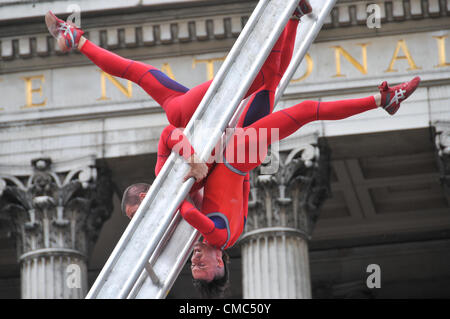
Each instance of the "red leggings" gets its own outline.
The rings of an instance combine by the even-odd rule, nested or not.
[[[169,122],[176,127],[185,127],[198,106],[210,85],[212,80],[189,89],[171,79],[162,72],[151,65],[121,57],[111,52],[99,47],[87,40],[80,51],[104,71],[112,75],[132,81],[142,87],[165,111]],[[259,90],[257,94],[266,90],[274,91],[289,64],[293,51],[298,21],[290,20],[259,73],[247,93],[246,97]],[[248,124],[253,122],[272,111],[271,109],[262,112],[255,111],[251,112],[251,116],[246,116],[247,112],[259,104],[253,102],[253,97],[248,104],[241,117]],[[238,123],[242,125],[243,120]]]
[[[239,171],[244,172],[248,172],[261,164],[265,157],[258,154],[266,154],[268,146],[272,143],[287,137],[295,132],[304,125],[310,122],[318,120],[339,120],[373,109],[377,107],[374,96],[370,96],[365,98],[326,102],[306,101],[283,110],[271,114],[242,129],[237,130],[231,141],[227,146],[225,154],[226,161]],[[278,136],[272,134],[276,134],[273,129],[278,132]]]

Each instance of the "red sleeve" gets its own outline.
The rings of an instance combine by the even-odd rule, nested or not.
[[[198,210],[194,205],[185,200],[180,207],[180,212],[183,218],[192,226],[205,236],[206,234],[210,233],[214,230],[215,226],[213,221],[205,215]]]
[[[158,146],[157,158],[157,162],[155,168],[155,175],[158,175],[163,166],[170,154],[172,150],[176,152],[181,156],[187,159],[195,152],[189,141],[182,131],[176,128],[172,125],[166,126],[161,134]]]
[[[220,248],[227,242],[228,236],[228,232],[226,228],[220,229],[216,227],[214,222],[200,211],[197,208],[187,201],[184,201],[180,208],[180,212],[182,216],[189,224],[195,228],[202,234],[204,238],[210,245]]]

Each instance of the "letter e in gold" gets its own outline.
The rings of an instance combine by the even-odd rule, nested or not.
[[[33,95],[34,93],[38,93],[41,98],[43,94],[42,84],[45,83],[45,79],[44,75],[39,75],[37,76],[25,77],[21,78],[25,81],[25,85],[26,105],[22,108],[27,108],[45,106],[47,102],[47,98],[44,99],[44,101],[35,103],[33,101]],[[33,81],[41,81],[37,83],[39,83],[39,87],[33,89]]]

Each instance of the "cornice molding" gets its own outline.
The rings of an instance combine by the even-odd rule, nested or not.
[[[94,20],[92,15],[82,20],[88,34],[89,39],[105,48],[112,50],[120,48],[132,48],[173,44],[183,44],[191,42],[202,42],[214,40],[232,39],[238,36],[251,12],[250,1],[244,3],[217,5],[222,10],[216,10],[210,5],[207,10],[197,7],[189,9],[182,9],[184,18],[180,19],[175,17],[173,10],[160,11],[158,16],[151,12],[145,15],[146,19],[136,19],[137,14],[143,18],[149,8],[143,7],[140,13],[131,12],[126,16],[121,15],[121,19],[108,19],[104,16]],[[10,26],[0,33],[0,58],[5,64],[12,60],[63,55],[56,46],[52,37],[43,30],[43,23],[36,26],[40,32],[34,34],[26,25]],[[444,18],[450,15],[450,0],[393,0],[389,1],[379,0],[374,2],[380,6],[382,23],[398,23],[410,20],[414,21],[437,18]],[[323,30],[360,26],[365,26],[368,15],[366,8],[373,1],[339,1],[326,21]],[[105,22],[100,24],[99,20]]]

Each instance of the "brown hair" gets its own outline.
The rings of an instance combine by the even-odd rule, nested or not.
[[[138,205],[142,202],[141,201],[139,194],[148,192],[149,189],[151,185],[150,184],[142,183],[138,183],[131,185],[124,191],[122,199],[121,208],[122,212],[126,215],[126,206],[131,206]]]

